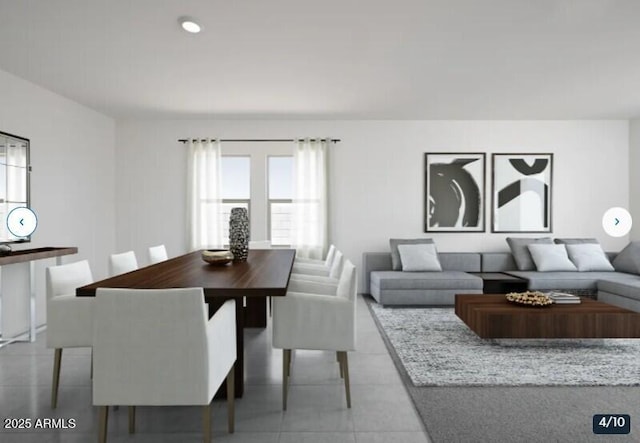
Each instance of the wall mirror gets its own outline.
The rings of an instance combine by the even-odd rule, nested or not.
[[[0,132],[0,244],[30,241],[30,237],[16,237],[7,229],[7,215],[14,209],[18,207],[30,207],[30,145],[29,139],[2,132]]]

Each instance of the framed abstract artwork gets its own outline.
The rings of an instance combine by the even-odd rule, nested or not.
[[[492,232],[502,232],[506,233],[525,232],[533,233],[552,232],[552,194],[553,154],[549,153],[539,154],[492,154]]]
[[[424,226],[425,232],[485,232],[485,187],[486,153],[425,153],[425,162],[424,166],[425,180],[424,205]]]

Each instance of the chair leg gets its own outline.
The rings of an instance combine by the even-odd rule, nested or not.
[[[52,381],[51,404],[51,408],[54,409],[57,407],[57,402],[59,382],[60,371],[62,354],[63,348],[56,348],[54,355],[54,361]]]
[[[269,316],[272,317],[273,311],[273,299],[272,297],[268,297],[269,299]]]
[[[235,419],[235,362],[231,368],[227,376],[227,396],[228,418],[228,433],[234,433]]]
[[[135,432],[135,421],[136,407],[134,406],[129,406],[128,409],[129,430],[129,434],[134,434]]]
[[[203,443],[211,443],[211,404],[203,406]]]
[[[291,349],[283,349],[283,410],[287,410],[288,380],[290,375],[291,353]]]
[[[107,432],[108,414],[109,406],[99,406],[99,420],[98,443],[106,443],[107,437]]]
[[[342,371],[344,375],[344,382],[346,395],[347,407],[351,408],[350,382],[349,378],[348,359],[346,351],[339,351],[341,363]]]
[[[342,378],[344,378],[343,366],[342,363],[340,353],[338,350],[336,353],[336,359],[339,365],[339,370],[341,379]]]
[[[90,371],[90,379],[93,380],[93,350],[91,347],[91,354]]]

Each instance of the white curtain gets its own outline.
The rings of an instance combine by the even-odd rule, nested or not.
[[[192,250],[207,248],[220,248],[222,244],[222,230],[220,213],[221,205],[221,146],[219,140],[189,140],[188,145],[188,196],[187,200],[188,204],[187,219],[188,247]]]
[[[313,140],[305,139],[296,142],[294,157],[294,189],[292,227],[292,245],[296,250],[299,257],[318,259],[323,258],[328,242],[328,156],[329,146],[333,142],[325,140]]]

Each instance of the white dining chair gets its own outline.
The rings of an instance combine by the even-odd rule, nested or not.
[[[249,241],[249,249],[263,250],[264,249],[271,249],[272,245],[270,240],[260,240],[256,241]]]
[[[136,257],[134,251],[127,251],[127,252],[116,254],[111,254],[109,261],[109,272],[111,276],[114,276],[130,272],[138,269],[138,265]]]
[[[342,252],[338,250],[336,250],[332,260],[330,268],[326,274],[312,273],[303,273],[307,269],[302,269],[303,272],[295,272],[297,271],[301,271],[301,267],[294,267],[290,276],[290,282],[299,280],[308,281],[316,281],[322,283],[330,283],[337,284],[339,278],[343,270],[345,261]]]
[[[164,244],[156,246],[149,247],[148,252],[149,260],[149,264],[153,264],[168,260],[167,252]]]
[[[93,404],[99,407],[98,442],[106,442],[109,405],[129,406],[129,433],[135,433],[135,406],[192,405],[203,405],[203,442],[208,443],[211,439],[211,401],[226,377],[229,433],[234,432],[234,369],[236,358],[236,325],[235,300],[227,300],[209,320],[202,288],[146,290],[98,288],[96,295],[94,349]]]
[[[273,347],[283,349],[283,410],[287,409],[288,382],[291,371],[291,358],[292,350],[299,349],[336,351],[341,375],[344,380],[347,408],[351,407],[350,385],[347,352],[355,350],[356,330],[355,316],[356,312],[356,269],[351,262],[347,260],[337,285],[314,283],[309,284],[305,292],[288,291],[285,297],[274,297],[273,328]]]
[[[335,254],[336,248],[332,243],[329,247],[327,254],[324,260],[313,259],[300,257],[296,257],[294,263],[299,264],[324,265],[326,267],[330,267],[333,256],[334,252]]]
[[[339,250],[335,249],[328,263],[317,264],[307,263],[296,263],[294,260],[294,264],[292,268],[292,273],[296,274],[313,275],[323,276],[326,277],[330,276],[334,264],[338,258],[342,257],[342,254]]]
[[[51,406],[54,410],[57,406],[58,392],[63,349],[75,347],[91,347],[93,334],[93,312],[94,302],[93,297],[75,297],[75,289],[93,282],[92,273],[88,261],[84,260],[73,263],[48,267],[46,271],[46,293],[47,327],[46,334],[47,348],[55,348],[51,396]]]

